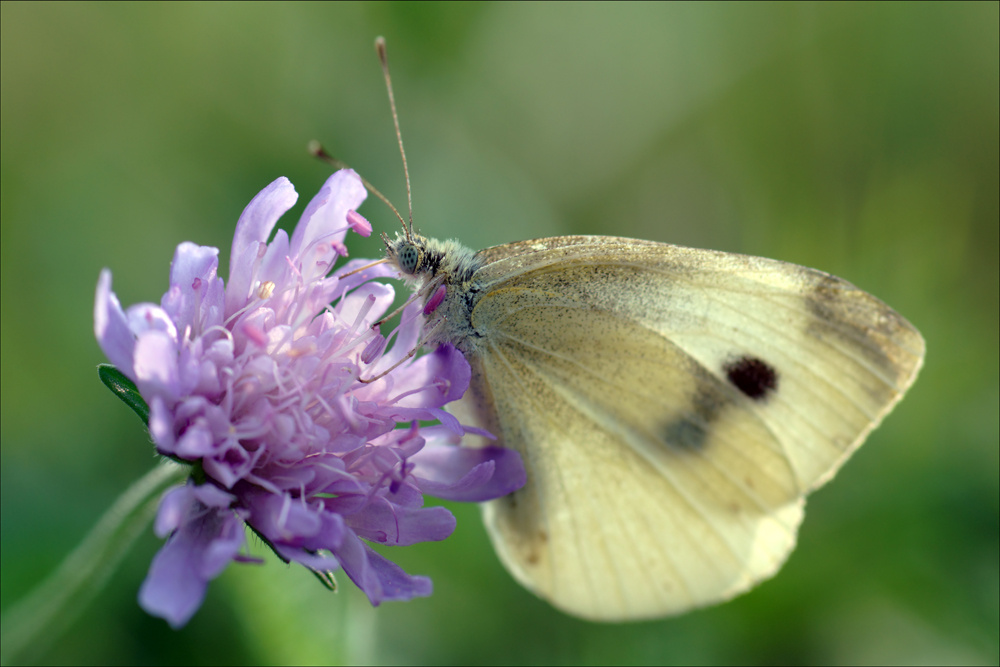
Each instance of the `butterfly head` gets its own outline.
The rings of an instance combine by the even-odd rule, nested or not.
[[[421,284],[426,284],[437,279],[450,284],[467,281],[480,265],[472,251],[453,240],[441,241],[412,233],[398,233],[393,240],[383,233],[382,239],[386,247],[386,261],[400,271],[404,278],[413,280]]]
[[[411,233],[402,233],[391,239],[383,234],[386,250],[386,262],[397,269],[414,290],[415,296],[423,302],[423,314],[429,318],[424,333],[424,343],[450,343],[465,353],[474,347],[470,317],[476,294],[472,286],[474,274],[482,264],[472,251],[453,240],[441,241]]]
[[[390,239],[387,235],[383,234],[383,241],[386,247],[386,260],[403,274],[408,279],[416,279],[422,282],[435,278],[443,255],[439,252],[434,252],[429,249],[429,239],[416,234],[398,234],[394,239]]]

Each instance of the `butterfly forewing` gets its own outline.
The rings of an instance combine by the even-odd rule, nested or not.
[[[907,322],[874,298],[827,274],[775,261],[631,240],[600,237],[563,237],[501,246],[478,253],[485,264],[473,277],[479,294],[472,311],[472,326],[481,337],[470,357],[475,376],[464,406],[472,418],[523,454],[529,477],[525,488],[486,507],[488,526],[501,557],[521,582],[568,611],[595,619],[639,618],[678,612],[732,596],[775,571],[793,546],[804,494],[829,477],[910,384],[923,356],[923,340]]]

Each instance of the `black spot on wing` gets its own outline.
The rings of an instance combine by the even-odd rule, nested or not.
[[[664,433],[664,441],[671,446],[683,450],[700,450],[705,444],[708,432],[708,424],[696,419],[682,418],[668,424]]]
[[[695,451],[700,450],[705,446],[711,426],[729,400],[714,386],[707,379],[696,394],[690,410],[681,416],[669,422],[663,430],[663,439],[670,447],[685,451]]]
[[[764,400],[777,389],[778,383],[777,371],[771,366],[759,358],[744,356],[728,363],[724,367],[727,379],[744,395],[756,401]]]

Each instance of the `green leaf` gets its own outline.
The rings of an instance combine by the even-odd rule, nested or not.
[[[98,369],[100,379],[109,389],[138,415],[144,424],[148,426],[150,409],[147,404],[141,396],[135,384],[115,367],[109,364],[99,364]]]

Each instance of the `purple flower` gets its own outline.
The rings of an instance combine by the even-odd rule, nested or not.
[[[373,326],[393,303],[393,287],[373,280],[393,274],[384,263],[351,273],[369,263],[351,260],[330,274],[349,228],[367,235],[368,223],[355,211],[367,194],[355,172],[343,170],[332,175],[307,207],[290,240],[282,229],[267,243],[276,221],[296,202],[297,192],[285,177],[270,183],[243,211],[233,240],[228,284],[218,277],[218,249],[187,243],[179,244],[171,266],[170,287],[159,304],[137,304],[123,311],[111,287],[110,271],[102,270],[96,294],[95,334],[108,359],[135,383],[150,409],[149,429],[159,453],[195,464],[188,483],[165,494],[154,528],[169,539],[155,558],[139,594],[142,607],[177,627],[184,625],[200,606],[208,583],[232,560],[244,560],[244,521],[283,558],[324,574],[341,566],[373,603],[430,595],[430,579],[410,575],[365,544],[405,545],[448,537],[456,519],[443,507],[423,507],[423,493],[462,501],[483,501],[505,495],[524,484],[525,474],[517,453],[499,448],[472,449],[456,446],[465,429],[441,407],[465,393],[471,369],[459,352],[447,345],[419,358],[405,359],[419,341],[422,308],[415,301],[405,308],[391,347]]]

